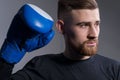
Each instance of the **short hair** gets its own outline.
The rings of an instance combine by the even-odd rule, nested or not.
[[[58,19],[62,19],[64,16],[64,14],[69,12],[73,10],[80,9],[92,9],[90,10],[98,8],[98,5],[96,1],[94,0],[59,0],[58,3],[58,10],[57,15]]]

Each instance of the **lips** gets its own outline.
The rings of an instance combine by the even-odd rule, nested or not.
[[[86,45],[90,47],[92,47],[96,46],[96,42],[94,41],[89,41],[85,43],[87,44]]]

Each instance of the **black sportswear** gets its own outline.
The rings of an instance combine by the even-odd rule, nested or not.
[[[7,80],[8,77],[9,79],[10,80],[120,80],[120,63],[116,61],[102,56],[97,54],[86,60],[81,60],[77,61],[75,60],[71,60],[67,58],[62,54],[50,54],[48,55],[38,56],[34,58],[29,62],[28,62],[24,68],[16,73],[11,75],[12,69],[13,69],[13,65],[7,63],[2,60],[0,60],[0,80]]]

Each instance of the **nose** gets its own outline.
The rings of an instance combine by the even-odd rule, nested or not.
[[[88,38],[89,39],[93,39],[91,40],[96,39],[97,39],[99,34],[99,29],[94,26],[93,26],[89,28],[88,33],[87,39]]]

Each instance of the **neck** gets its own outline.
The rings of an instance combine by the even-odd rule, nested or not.
[[[81,54],[77,52],[72,49],[67,49],[67,47],[63,54],[64,56],[72,60],[86,60],[90,58],[90,56],[79,55]]]

